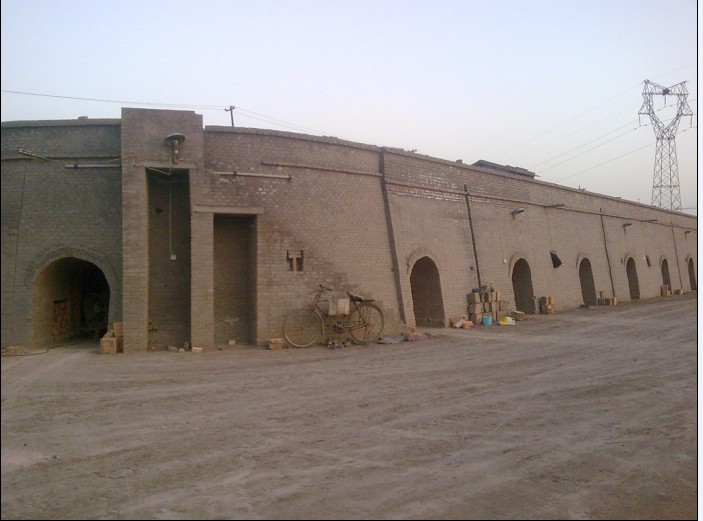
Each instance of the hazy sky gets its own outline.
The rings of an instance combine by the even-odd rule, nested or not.
[[[397,147],[441,158],[472,163],[480,159],[529,168],[542,180],[650,204],[651,199],[656,139],[648,117],[638,118],[645,78],[667,87],[687,80],[690,106],[695,115],[681,120],[676,141],[683,208],[697,207],[697,9],[696,0],[555,0],[551,1],[465,0],[338,0],[159,1],[2,0],[1,120],[119,118],[121,106],[183,108],[203,114],[205,125],[230,125],[230,114],[223,109],[233,104],[235,125],[333,136],[369,144]],[[666,121],[675,114],[674,98],[656,100],[659,118]]]

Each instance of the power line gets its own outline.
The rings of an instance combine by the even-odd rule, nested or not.
[[[596,108],[601,106],[619,97],[640,86],[643,82],[639,82],[638,84],[628,88],[600,103],[594,105],[570,119],[554,127],[523,142],[515,147],[509,152],[507,154],[509,158],[517,150],[541,137],[549,134],[579,118],[585,114],[592,112]],[[667,75],[698,64],[694,62],[655,76],[653,77],[658,78]]]
[[[528,167],[530,170],[534,170],[541,165],[548,163],[565,155],[580,148],[607,136],[611,134],[629,126],[639,121],[638,120],[634,120],[616,129],[606,133],[598,137],[572,148],[558,155],[543,161],[535,165]],[[674,103],[669,105],[666,105],[656,110],[658,112],[667,108],[673,107]],[[588,125],[585,127],[581,127],[581,130],[588,127],[593,125]],[[647,124],[641,125],[640,123],[640,127],[648,126]],[[688,101],[696,101],[697,97],[693,99]],[[619,136],[620,137],[630,132],[629,131]],[[567,135],[571,135],[577,132],[577,131]],[[568,160],[558,163],[562,164]],[[628,113],[631,109],[627,109]],[[577,154],[576,158],[577,156],[582,154]],[[544,170],[552,168],[550,167]],[[602,119],[598,122],[603,121]],[[557,166],[556,164],[552,166]],[[697,113],[692,114],[696,115]]]
[[[79,101],[89,101],[109,103],[117,103],[129,105],[141,105],[166,107],[189,108],[194,108],[206,110],[221,110],[222,106],[204,105],[168,104],[169,103],[147,102],[139,102],[119,100],[114,100],[94,98],[81,97],[35,93],[2,89],[0,92],[23,95],[54,98],[78,100]]]
[[[540,163],[527,168],[533,170],[543,164],[550,162],[591,143],[592,143],[622,129],[628,127],[637,121],[632,121],[627,124],[620,127],[607,133],[597,137],[587,142],[572,148],[563,153],[541,162]],[[581,153],[553,166],[549,167],[543,170],[548,170],[565,162],[568,161],[574,157],[577,157],[583,153]],[[630,130],[598,146],[600,146],[626,134],[638,128],[638,127]]]
[[[107,103],[116,103],[124,105],[135,105],[204,110],[217,111],[221,111],[224,106],[196,104],[186,104],[132,101],[69,96],[9,90],[2,89],[0,92],[13,94],[73,100],[82,101],[89,101]],[[280,125],[321,135],[328,135],[328,133],[315,129],[299,125],[244,109],[238,106],[236,109],[239,113],[247,117],[269,123],[274,123]]]
[[[617,160],[623,157],[630,155],[643,149],[650,147],[657,142],[651,142],[646,145],[620,155],[616,157],[570,175],[562,178],[555,181],[555,183],[559,183],[565,180],[576,176],[591,170],[612,162]],[[682,133],[687,131],[693,128],[697,128],[697,126],[694,126],[680,131],[677,133]]]

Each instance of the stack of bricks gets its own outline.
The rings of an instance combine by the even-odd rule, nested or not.
[[[665,284],[660,286],[660,293],[662,297],[667,297],[671,295],[672,294],[670,286]]]
[[[612,298],[605,297],[605,293],[604,291],[600,291],[599,293],[599,297],[597,301],[597,304],[601,306],[612,306],[617,305],[617,299],[614,297],[610,297]]]
[[[70,320],[68,302],[69,301],[63,300],[54,302],[53,312],[52,335],[55,342],[61,341],[65,339],[69,330]]]
[[[537,302],[535,307],[538,309],[540,314],[554,314],[555,312],[554,306],[556,300],[554,296],[548,296],[546,297],[540,297]]]
[[[116,340],[116,352],[121,353],[124,351],[123,346],[124,346],[123,327],[123,322],[114,322],[113,325],[113,329]]]
[[[123,352],[123,326],[122,322],[115,322],[113,325],[113,330],[108,330],[100,341],[100,345],[99,352],[102,354],[114,354]]]
[[[489,289],[475,289],[467,295],[469,303],[468,309],[469,313],[469,320],[475,324],[481,324],[484,316],[491,316],[493,323],[510,314],[507,302],[499,300],[500,293],[492,287]]]

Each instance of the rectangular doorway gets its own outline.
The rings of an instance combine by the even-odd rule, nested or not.
[[[239,344],[254,343],[256,314],[256,216],[214,215],[214,281],[215,341],[217,345],[227,344],[229,340],[234,340]]]

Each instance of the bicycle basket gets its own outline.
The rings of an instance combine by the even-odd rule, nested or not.
[[[350,312],[350,299],[345,297],[346,298],[331,298],[321,301],[321,306],[323,310],[326,310],[327,315],[332,316],[339,316],[348,315]]]

